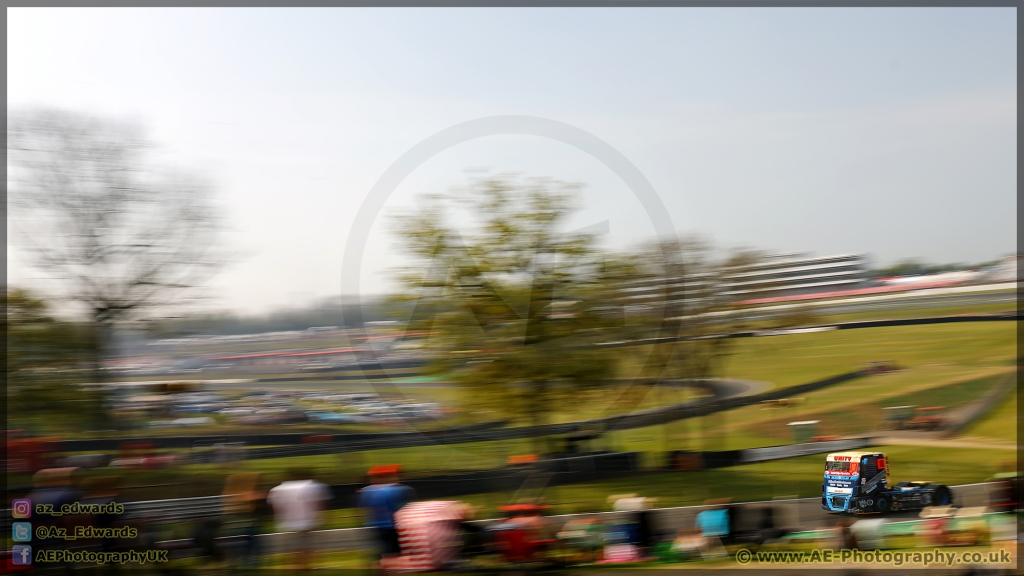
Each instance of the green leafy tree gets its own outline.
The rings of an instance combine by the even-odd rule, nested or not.
[[[467,186],[445,194],[425,197],[419,209],[397,216],[394,231],[411,263],[396,274],[415,303],[409,329],[433,332],[428,344],[437,359],[435,369],[455,376],[464,385],[469,409],[492,411],[510,419],[537,425],[547,423],[550,413],[580,401],[582,391],[603,385],[613,374],[612,356],[592,345],[608,336],[608,330],[621,325],[621,314],[607,306],[608,277],[618,272],[596,248],[593,234],[561,231],[574,209],[578,186],[545,179],[518,179],[507,175],[477,178]],[[451,219],[470,224],[456,228]]]
[[[7,337],[7,361],[6,366],[8,414],[11,426],[22,427],[38,432],[83,430],[98,425],[102,414],[102,398],[97,389],[84,387],[81,383],[88,372],[92,349],[92,331],[86,326],[57,320],[48,314],[46,303],[23,290],[13,289],[6,294],[5,326]]]

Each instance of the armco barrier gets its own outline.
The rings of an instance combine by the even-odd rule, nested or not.
[[[729,467],[743,464],[782,459],[807,455],[827,453],[862,448],[871,445],[871,438],[854,438],[841,440],[795,444],[730,451],[691,452],[685,451],[672,451],[669,457],[669,467],[675,470],[687,470]]]
[[[418,478],[414,477],[403,479],[403,483],[413,488],[420,500],[441,499],[480,493],[507,492],[516,492],[535,474],[547,475],[545,486],[554,486],[630,476],[639,473],[639,454],[634,452],[587,455],[538,462],[535,468],[487,470]],[[354,507],[356,494],[363,484],[342,484],[331,486],[336,507]]]
[[[639,470],[639,455],[635,451],[627,453],[596,453],[579,455],[538,462],[538,466],[545,470],[556,473],[583,472],[625,472]]]
[[[1008,373],[998,382],[980,399],[969,405],[959,412],[954,419],[947,419],[939,429],[948,437],[955,434],[986,414],[1014,390],[1018,382],[1018,373],[1014,371]],[[1018,366],[1022,360],[1018,357]]]
[[[787,445],[741,450],[738,463],[752,463],[808,455],[852,450],[869,446],[871,442],[868,438],[851,439]]]
[[[678,470],[688,469],[690,470],[712,468],[724,468],[736,465],[739,461],[739,456],[740,450],[729,450],[722,452],[689,452],[681,450],[677,450],[669,453],[669,465]]]
[[[880,327],[905,326],[933,324],[987,321],[1020,321],[1021,315],[1012,313],[1001,313],[999,314],[969,314],[954,316],[908,319],[865,321],[850,322],[834,325],[841,330]]]
[[[153,448],[179,448],[191,449],[198,443],[211,446],[215,443],[240,442],[250,446],[272,445],[281,446],[303,444],[303,439],[316,432],[298,433],[216,435],[194,436],[155,436],[129,439],[123,438],[77,440],[62,440],[61,450],[67,452],[118,451],[124,442],[150,442]],[[415,435],[428,434],[432,436],[443,436],[449,434],[472,433],[504,426],[504,421],[494,421],[460,427],[418,432],[331,433],[321,434],[325,436],[331,436],[334,442],[359,442],[391,438],[403,435]]]
[[[664,337],[647,338],[629,341],[621,341],[601,343],[596,346],[603,348],[614,348],[658,344],[701,339],[726,338],[742,338],[774,336],[820,331],[902,326],[949,323],[971,322],[1006,321],[1019,321],[1022,316],[1018,313],[997,313],[993,314],[967,314],[954,316],[850,322],[790,329],[774,330],[732,332],[694,338],[690,336]]]

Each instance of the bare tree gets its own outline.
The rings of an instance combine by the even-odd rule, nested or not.
[[[144,318],[155,311],[182,303],[225,262],[224,254],[216,249],[221,227],[209,182],[190,173],[157,169],[149,159],[154,147],[137,124],[52,109],[36,109],[8,115],[8,179],[9,207],[17,240],[30,256],[30,264],[57,282],[59,297],[83,306],[94,327],[96,359],[100,360],[110,329],[120,322]]]

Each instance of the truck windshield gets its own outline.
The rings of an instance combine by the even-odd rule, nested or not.
[[[850,462],[832,461],[828,461],[826,464],[826,471],[850,472]]]

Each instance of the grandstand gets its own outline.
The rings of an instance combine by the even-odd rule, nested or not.
[[[755,298],[766,298],[858,289],[873,286],[865,256],[861,254],[846,254],[818,257],[812,257],[805,254],[780,254],[766,257],[732,274],[727,278],[725,295],[731,299],[740,300]]]
[[[670,314],[681,315],[684,311],[703,308],[714,300],[719,304],[761,304],[808,300],[818,298],[880,294],[911,290],[1017,281],[1017,255],[1009,256],[986,268],[979,270],[961,270],[937,274],[875,279],[870,270],[867,257],[862,254],[844,254],[816,257],[801,252],[766,256],[719,279],[709,273],[694,274],[686,277],[650,277],[633,279],[620,284],[616,303],[626,314],[639,313],[668,306]]]
[[[803,254],[784,254],[764,257],[754,264],[742,268],[722,279],[720,285],[711,274],[705,273],[684,277],[658,277],[633,280],[620,285],[619,301],[626,311],[641,311],[667,304],[685,309],[699,308],[713,298],[735,302],[757,298],[771,298],[866,288],[876,285],[870,276],[865,255],[854,254],[813,257]]]

